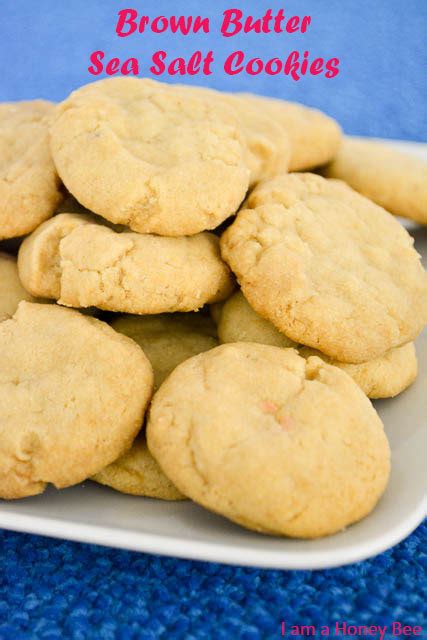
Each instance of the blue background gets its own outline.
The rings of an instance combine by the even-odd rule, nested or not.
[[[298,100],[323,109],[337,118],[348,133],[421,140],[427,140],[427,26],[427,0],[421,0],[268,0],[145,0],[1,0],[0,54],[1,66],[0,101],[39,97],[61,100],[75,87],[95,79],[87,72],[90,54],[95,50],[104,50],[107,56],[138,57],[144,72],[148,73],[152,52],[161,49],[167,50],[170,57],[190,55],[194,50],[214,50],[216,59],[215,72],[212,76],[185,77],[180,80],[232,90],[247,90]],[[222,70],[223,61],[228,54],[240,48],[251,56],[286,58],[293,49],[308,50],[313,57],[339,57],[341,61],[339,77],[329,80],[320,76],[307,76],[296,82],[284,75],[271,77],[264,75],[253,77],[245,74],[229,77]],[[226,39],[219,34],[223,9],[239,7],[247,14],[258,16],[267,8],[284,8],[286,15],[312,15],[312,23],[306,34],[250,34]],[[211,17],[211,33],[185,36],[148,33],[119,38],[115,33],[118,9],[133,7],[142,15],[201,14]]]
[[[91,51],[102,49],[108,56],[139,57],[143,69],[148,70],[151,53],[166,48],[170,56],[187,55],[196,49],[214,50],[216,58],[215,74],[207,78],[200,76],[177,79],[232,90],[246,90],[298,100],[323,109],[335,116],[349,133],[419,140],[427,140],[427,53],[426,38],[427,0],[292,0],[285,2],[258,0],[175,1],[161,0],[1,0],[0,45],[1,82],[0,101],[41,97],[60,100],[80,84],[93,80],[87,71]],[[147,638],[254,639],[280,637],[280,622],[284,619],[293,624],[327,624],[339,619],[354,624],[389,624],[393,619],[424,626],[427,639],[426,530],[425,524],[404,543],[376,559],[346,568],[319,572],[262,571],[174,560],[0,531],[0,640],[73,638],[77,640]],[[221,69],[226,54],[238,49],[263,58],[286,56],[294,49],[309,50],[313,56],[340,57],[341,74],[334,80],[308,76],[296,82],[285,76],[226,76]],[[223,9],[240,6],[248,14],[260,15],[265,8],[284,8],[286,15],[312,15],[313,23],[306,35],[256,35],[224,39],[218,33]],[[116,12],[130,6],[149,16],[176,13],[209,15],[213,22],[210,36],[135,35],[120,39],[115,34]]]

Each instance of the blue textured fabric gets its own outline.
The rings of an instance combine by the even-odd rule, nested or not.
[[[217,64],[214,76],[183,77],[179,80],[231,90],[245,90],[298,100],[324,109],[340,121],[348,133],[420,140],[427,140],[427,93],[426,0],[289,0],[285,2],[214,0],[216,2],[155,0],[129,2],[109,0],[2,0],[0,30],[0,101],[42,97],[59,100],[76,87],[93,79],[87,71],[91,51],[102,48],[108,56],[138,56],[147,70],[149,54],[158,49],[166,49],[171,56],[188,55],[195,49],[214,50]],[[402,544],[375,559],[346,568],[317,572],[264,571],[174,560],[6,532],[0,534],[0,640],[113,639],[117,640],[167,638],[207,640],[279,638],[282,619],[291,624],[332,624],[335,620],[356,624],[389,624],[394,620],[424,627],[423,639],[427,639],[427,610],[426,567],[427,525],[423,526]],[[226,54],[238,49],[260,57],[287,56],[293,49],[310,50],[314,56],[339,56],[342,73],[334,80],[306,76],[297,83],[283,76],[226,76],[220,70]],[[260,15],[265,8],[285,9],[286,14],[313,15],[313,24],[306,36],[262,35],[225,39],[217,34],[222,10],[239,5],[247,14]],[[209,36],[136,35],[119,40],[114,32],[116,11],[129,5],[150,16],[178,13],[209,15],[214,28]]]
[[[377,558],[350,566],[326,571],[268,571],[170,559],[7,532],[0,534],[0,640],[36,639],[41,640],[88,640],[151,640],[162,638],[193,640],[251,640],[281,638],[281,621],[286,621],[288,630],[292,624],[322,626],[345,621],[349,625],[390,625],[394,621],[424,627],[423,640],[427,639],[427,524],[424,524],[405,541]],[[394,637],[388,632],[386,640]]]
[[[184,76],[178,80],[235,91],[244,90],[297,100],[322,108],[337,118],[349,133],[427,141],[427,59],[426,34],[427,0],[289,0],[285,2],[278,0],[216,0],[212,2],[197,0],[149,0],[135,2],[114,0],[1,0],[0,52],[1,70],[0,101],[39,97],[61,100],[73,89],[94,79],[87,71],[90,52],[103,49],[108,57],[118,56],[122,59],[135,55],[141,62],[142,68],[147,73],[151,53],[162,48],[172,56],[187,56],[196,49],[215,52],[216,62],[213,76]],[[340,57],[342,71],[336,79],[307,76],[296,82],[283,75],[271,77],[242,75],[226,76],[222,70],[222,62],[228,54],[241,48],[250,56],[285,57],[293,50],[310,51],[312,57]],[[201,14],[211,18],[211,34],[180,35],[144,33],[120,39],[115,33],[117,10],[134,6],[141,15]],[[306,34],[251,34],[225,38],[220,35],[219,28],[223,11],[238,6],[248,15],[261,16],[269,6],[275,11],[283,7],[286,15],[312,15],[312,23]],[[166,76],[158,79],[172,80]]]

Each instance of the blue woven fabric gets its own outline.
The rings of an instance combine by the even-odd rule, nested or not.
[[[377,558],[350,566],[326,571],[268,571],[170,559],[7,532],[0,534],[0,640],[36,639],[41,640],[88,640],[151,640],[162,638],[193,640],[251,640],[281,638],[281,621],[291,625],[334,625],[335,621],[345,621],[350,625],[390,625],[393,621],[424,626],[423,640],[427,639],[427,524],[424,524],[405,541]]]
[[[349,133],[427,141],[427,93],[426,0],[296,0],[263,2],[259,0],[202,2],[198,0],[147,0],[134,3],[115,0],[2,0],[0,28],[1,101],[41,97],[60,100],[76,87],[93,79],[87,71],[91,51],[102,48],[108,56],[136,56],[144,62],[156,49],[166,49],[170,56],[187,55],[195,49],[214,49],[217,60],[216,72],[210,77],[179,78],[183,81],[236,91],[245,90],[297,100],[322,108],[337,118]],[[426,564],[427,528],[426,524],[396,548],[372,560],[337,570],[314,572],[263,571],[175,560],[7,532],[0,533],[0,640],[115,639],[181,638],[203,640],[280,638],[280,624],[331,624],[339,620],[352,624],[389,624],[394,620],[425,627],[423,639],[427,639],[427,615]],[[292,49],[310,50],[314,56],[338,56],[341,60],[341,73],[334,81],[310,76],[294,82],[285,77],[225,76],[220,67],[226,55],[237,48],[260,57],[287,56]],[[268,7],[285,9],[286,14],[313,15],[313,26],[305,36],[272,35],[237,37],[226,40],[217,34],[221,12],[236,5],[256,16]],[[117,9],[134,5],[142,14],[203,13],[212,19],[213,30],[209,36],[146,35],[120,39],[113,34]]]

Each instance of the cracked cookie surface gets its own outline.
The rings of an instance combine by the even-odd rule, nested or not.
[[[127,337],[119,334],[104,323],[71,310],[56,306],[21,302],[13,318],[0,323],[0,355],[2,363],[0,378],[0,497],[8,499],[24,497],[42,492],[48,482],[61,489],[79,482],[99,471],[128,450],[141,426],[146,408],[151,396],[153,376],[151,366],[140,347]]]
[[[48,124],[54,108],[52,103],[42,100],[0,104],[0,200],[2,204],[0,212],[0,240],[21,236],[30,232],[53,214],[62,197],[60,190],[60,181],[52,159],[49,144]]]
[[[56,299],[62,305],[83,308],[93,306],[106,310],[142,314],[197,310],[206,303],[223,299],[231,293],[233,284],[229,268],[221,259],[217,237],[207,232],[187,237],[174,238],[127,232],[118,233],[88,216],[77,214],[60,214],[42,225],[24,241],[19,251],[18,262],[20,277],[26,289],[34,294]]]
[[[128,225],[133,231],[171,236],[189,235],[214,228],[236,211],[244,197],[249,183],[249,170],[244,161],[245,144],[232,111],[228,112],[225,106],[197,95],[189,89],[185,91],[147,79],[113,78],[86,85],[71,94],[57,109],[51,132],[51,147],[56,166],[66,186],[82,205],[115,223]]]
[[[381,142],[352,138],[345,138],[337,154],[331,163],[325,167],[322,171],[327,177],[340,179],[393,214],[407,218],[427,226],[427,163],[412,155],[403,153]]]
[[[237,276],[244,294],[251,306],[293,341],[314,348],[339,361],[357,363],[377,358],[393,348],[411,341],[419,334],[427,320],[427,275],[413,246],[413,240],[404,228],[387,212],[339,181],[329,180],[312,174],[290,174],[260,184],[249,196],[246,207],[221,237],[221,254]]]
[[[287,173],[289,167],[291,155],[291,146],[287,130],[281,123],[274,120],[269,113],[264,112],[260,105],[238,94],[227,93],[204,87],[190,87],[186,85],[178,85],[184,93],[191,91],[200,96],[215,102],[227,111],[229,110],[233,113],[245,143],[244,158],[250,172],[250,184],[254,186],[260,179],[265,179],[281,173]]]
[[[252,529],[274,534],[311,538],[331,534],[367,515],[373,508],[385,489],[389,475],[389,447],[380,419],[368,399],[347,374],[315,357],[305,360],[293,350],[247,343],[237,343],[221,346],[187,360],[176,368],[154,396],[148,419],[147,438],[149,449],[165,472],[184,494],[209,509]]]

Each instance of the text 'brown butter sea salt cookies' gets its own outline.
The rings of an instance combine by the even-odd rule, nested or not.
[[[37,494],[43,491],[48,482],[60,488],[75,484],[96,473],[125,452],[130,446],[143,421],[145,410],[151,395],[153,378],[151,366],[140,347],[127,337],[119,334],[104,323],[71,310],[52,305],[43,305],[21,302],[13,318],[0,323],[0,356],[2,364],[0,375],[0,497],[11,499]]]
[[[232,295],[222,306],[218,321],[218,335],[221,343],[241,342],[251,342],[281,347],[293,347],[298,348],[299,354],[306,358],[314,355],[321,358],[327,362],[342,369],[351,376],[369,398],[382,398],[393,397],[405,390],[415,379],[417,374],[417,361],[414,344],[410,343],[394,348],[375,359],[357,364],[343,363],[328,357],[319,351],[303,346],[298,346],[277,329],[271,322],[258,315],[250,306],[240,291]]]
[[[56,299],[60,304],[76,307],[94,306],[106,310],[142,314],[196,310],[205,304],[226,298],[232,292],[233,284],[229,268],[221,259],[217,237],[207,232],[188,237],[173,238],[128,232],[118,233],[87,216],[76,214],[60,214],[42,225],[22,243],[18,258],[20,277],[26,289],[34,294]]]
[[[215,347],[218,343],[215,326],[211,318],[197,313],[177,313],[145,316],[124,315],[114,320],[111,326],[116,330],[128,336],[138,343],[152,364],[154,375],[154,388],[157,389],[176,366],[185,360],[197,354]]]
[[[427,163],[413,155],[402,153],[381,142],[359,139],[345,138],[337,154],[331,163],[324,168],[324,174],[328,177],[342,179],[353,188],[394,214],[410,219],[422,224],[427,224]]]
[[[110,487],[122,493],[172,501],[185,499],[184,495],[176,488],[163,472],[149,451],[144,436],[140,435],[135,440],[130,450],[91,478],[96,482]]]
[[[311,169],[330,161],[337,153],[341,140],[341,130],[337,122],[319,110],[310,108],[304,105],[252,94],[235,94],[239,100],[244,101],[260,110],[285,132],[291,147],[291,154],[289,164],[289,171],[299,171]]]
[[[171,236],[191,235],[217,226],[236,211],[244,197],[249,183],[249,171],[244,162],[245,145],[232,112],[228,113],[224,105],[219,106],[210,99],[147,79],[113,78],[86,85],[74,92],[57,108],[56,117],[51,128],[51,148],[57,169],[66,186],[82,205],[115,223],[128,225],[133,231]]]
[[[19,278],[17,264],[15,258],[5,253],[0,252],[0,321],[14,314],[20,301],[24,300],[31,301],[33,300],[32,296],[23,288]]]
[[[176,368],[154,396],[148,420],[147,435],[149,449],[165,472],[183,493],[200,504],[249,528],[273,534],[311,538],[331,534],[364,517],[372,510],[385,489],[389,474],[389,447],[380,419],[368,399],[347,374],[317,358],[302,359],[294,350],[247,343],[238,343],[222,346],[189,359]]]
[[[427,275],[413,246],[413,240],[402,226],[387,212],[339,181],[329,181],[313,174],[289,174],[261,184],[250,195],[247,204],[221,238],[222,255],[237,276],[244,294],[251,306],[293,341],[312,347],[341,362],[364,362],[378,357],[393,348],[414,340],[427,321]]]
[[[19,236],[29,233],[42,222],[51,216],[62,197],[59,189],[60,183],[50,152],[49,145],[48,124],[54,107],[51,103],[41,100],[0,104],[0,240]]]

